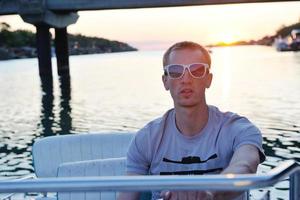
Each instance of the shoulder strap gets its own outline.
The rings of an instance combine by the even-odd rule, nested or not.
[[[151,165],[156,155],[156,153],[160,147],[163,139],[163,137],[165,133],[166,126],[168,118],[172,110],[174,110],[173,108],[169,110],[163,115],[163,116],[161,121],[159,125],[158,134],[159,138],[157,138],[159,141],[158,145],[155,147],[154,147],[153,151],[150,165]]]
[[[159,129],[160,135],[163,135],[165,131],[166,125],[169,115],[170,114],[172,110],[174,110],[173,108],[169,110],[163,115],[162,121],[160,122]]]

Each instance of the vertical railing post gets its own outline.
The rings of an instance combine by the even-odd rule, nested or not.
[[[250,200],[250,190],[247,190],[246,192],[246,196],[245,200]]]
[[[294,173],[294,174],[290,176],[290,192],[289,194],[290,198],[288,199],[293,200],[299,200],[300,198],[300,189],[299,191],[300,185],[300,172],[298,172]]]

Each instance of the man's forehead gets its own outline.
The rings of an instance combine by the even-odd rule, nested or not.
[[[189,60],[201,62],[205,62],[206,63],[207,61],[202,51],[198,49],[192,49],[187,48],[183,49],[177,49],[172,51],[169,56],[169,60],[170,62],[175,61],[179,59]]]

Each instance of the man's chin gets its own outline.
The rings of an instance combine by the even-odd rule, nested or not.
[[[180,101],[179,103],[178,101],[178,106],[183,107],[184,107],[188,108],[197,106],[197,103],[196,102],[188,101]]]

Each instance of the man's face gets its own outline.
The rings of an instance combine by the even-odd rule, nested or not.
[[[212,74],[206,74],[202,79],[193,78],[187,70],[185,70],[184,74],[181,78],[177,79],[172,79],[166,75],[163,76],[163,82],[166,90],[170,90],[171,95],[173,99],[175,107],[191,107],[198,106],[205,103],[205,89],[210,87],[211,82],[212,78]],[[208,63],[200,50],[183,49],[181,50],[177,50],[170,53],[168,65],[173,64],[181,64],[188,65],[194,63]]]

